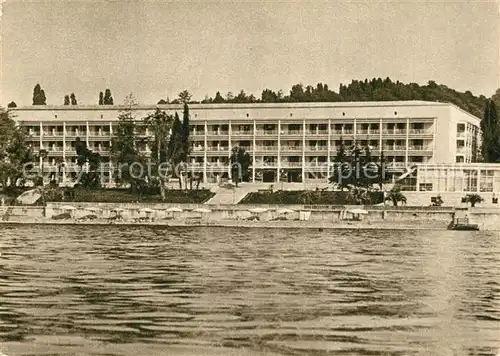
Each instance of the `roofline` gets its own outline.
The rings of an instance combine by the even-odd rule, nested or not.
[[[462,109],[453,103],[447,102],[439,102],[414,100],[408,101],[362,101],[340,102],[291,102],[269,103],[203,103],[189,104],[189,108],[194,110],[213,109],[238,109],[273,108],[354,108],[361,107],[365,108],[376,107],[423,107],[427,106],[432,107],[452,107],[471,117],[480,121],[481,119]],[[12,108],[7,108],[7,111],[17,112],[24,111],[51,111],[100,110],[105,110],[124,111],[132,109],[135,110],[152,110],[156,109],[171,110],[183,110],[183,104],[150,104],[146,105],[45,105],[39,105],[23,106]]]
[[[306,108],[313,107],[370,107],[393,106],[440,106],[455,105],[450,103],[423,101],[414,100],[416,101],[363,101],[341,102],[291,102],[269,103],[195,103],[189,104],[189,107],[195,109],[206,109],[254,108],[256,106],[264,108],[276,108],[289,107],[298,108],[302,107]],[[131,108],[135,110],[146,110],[158,108],[163,109],[182,109],[184,104],[148,104],[146,105],[51,105],[37,105],[23,106],[7,109],[12,111],[31,110],[127,110]]]

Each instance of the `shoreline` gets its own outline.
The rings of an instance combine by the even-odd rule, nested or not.
[[[146,222],[115,221],[111,222],[103,220],[97,221],[68,221],[70,220],[59,221],[44,219],[39,220],[21,221],[9,220],[11,221],[0,221],[0,225],[43,225],[54,226],[58,225],[67,226],[120,226],[129,227],[133,226],[142,227],[183,227],[192,228],[203,227],[226,228],[261,228],[284,229],[310,229],[333,230],[337,229],[342,230],[447,230],[447,224],[442,222],[436,222],[410,221],[394,223],[395,222],[379,222],[357,221],[337,223],[333,222],[329,223],[324,221],[240,221],[236,220],[220,222],[221,221],[191,223],[186,221],[175,221],[171,220],[163,222],[162,221]]]

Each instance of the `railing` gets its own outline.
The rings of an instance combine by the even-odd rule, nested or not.
[[[462,138],[466,136],[466,132],[464,131],[460,132],[457,132],[457,137]]]
[[[410,134],[425,135],[429,135],[433,133],[431,130],[427,129],[410,129],[409,132]]]
[[[249,136],[253,135],[253,131],[249,130],[248,131],[242,130],[236,130],[231,132],[231,134],[235,136]]]
[[[283,151],[302,151],[302,146],[283,146],[282,144],[281,149]]]
[[[61,137],[63,136],[63,132],[59,132],[61,131],[57,132],[43,132],[43,136],[46,137]]]
[[[283,130],[285,131],[281,131],[281,135],[302,135],[303,133],[303,131],[299,130]]]
[[[278,150],[278,146],[256,146],[256,151],[276,151]]]
[[[227,151],[230,149],[227,147],[207,147],[207,149],[205,150],[212,152],[220,151],[223,152]]]
[[[308,135],[328,135],[328,131],[326,130],[307,130],[306,133]]]
[[[282,162],[279,164],[283,167],[302,167],[302,162],[288,162],[284,161],[286,162]]]
[[[306,150],[307,152],[307,150],[312,151],[327,151],[328,149],[328,147],[326,146],[308,146]]]
[[[278,131],[276,130],[257,130],[256,134],[259,135],[277,135]]]

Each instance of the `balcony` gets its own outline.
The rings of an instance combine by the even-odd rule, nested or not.
[[[221,146],[219,147],[207,147],[207,152],[225,152],[229,151],[229,147],[225,146]]]
[[[282,145],[281,147],[281,151],[287,151],[302,152],[302,146],[294,146]]]
[[[307,151],[318,151],[323,152],[328,151],[328,147],[326,146],[308,146],[307,149]]]
[[[231,132],[231,134],[235,136],[253,136],[253,131],[249,130],[236,130]]]
[[[465,138],[466,136],[466,132],[464,131],[460,131],[458,132],[457,133],[457,138]]]
[[[359,135],[378,135],[380,134],[380,130],[371,130],[365,129],[367,130],[360,129],[355,132]]]
[[[63,132],[61,131],[44,131],[43,134],[44,137],[63,137]]]
[[[409,134],[416,135],[431,135],[432,133],[432,131],[428,129],[410,129],[409,132]]]
[[[276,130],[257,130],[256,133],[258,135],[267,135],[265,136],[277,135],[278,133],[278,131]]]
[[[417,145],[415,146],[409,146],[409,148],[408,149],[412,151],[432,151],[432,148],[428,146]]]
[[[253,166],[258,168],[262,167],[266,167],[277,168],[278,164],[277,162],[268,162],[256,161]]]
[[[386,145],[382,147],[384,148],[383,149],[387,151],[406,151],[406,146],[394,145],[395,146]]]
[[[306,131],[306,134],[309,135],[328,135],[328,130],[310,130]]]
[[[207,136],[227,136],[229,134],[228,131],[208,131],[207,134]]]
[[[66,133],[66,137],[79,137],[86,136],[86,131],[67,131]],[[44,135],[45,137],[45,132]]]
[[[281,162],[280,165],[282,167],[302,167],[302,162],[291,162],[283,161],[285,162]]]
[[[256,146],[255,150],[258,151],[278,151],[278,146]]]
[[[394,135],[406,135],[406,129],[385,129],[381,132],[383,132],[383,134]]]
[[[281,130],[281,135],[284,136],[301,136],[303,135],[303,131],[301,130],[283,130],[282,132]]]

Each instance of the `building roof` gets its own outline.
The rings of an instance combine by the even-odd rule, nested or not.
[[[239,109],[260,107],[261,108],[281,108],[285,107],[294,108],[303,108],[330,107],[334,108],[351,107],[391,107],[414,106],[456,106],[450,103],[423,101],[416,100],[414,101],[367,101],[345,102],[298,102],[276,103],[245,103],[241,104],[229,103],[223,103],[217,104],[213,103],[199,104],[189,104],[190,109]],[[9,111],[44,110],[127,110],[132,107],[128,105],[33,105],[29,106],[22,106],[8,109]],[[182,104],[151,104],[147,105],[132,105],[133,110],[149,110],[157,108],[168,110],[178,110],[183,108]]]

